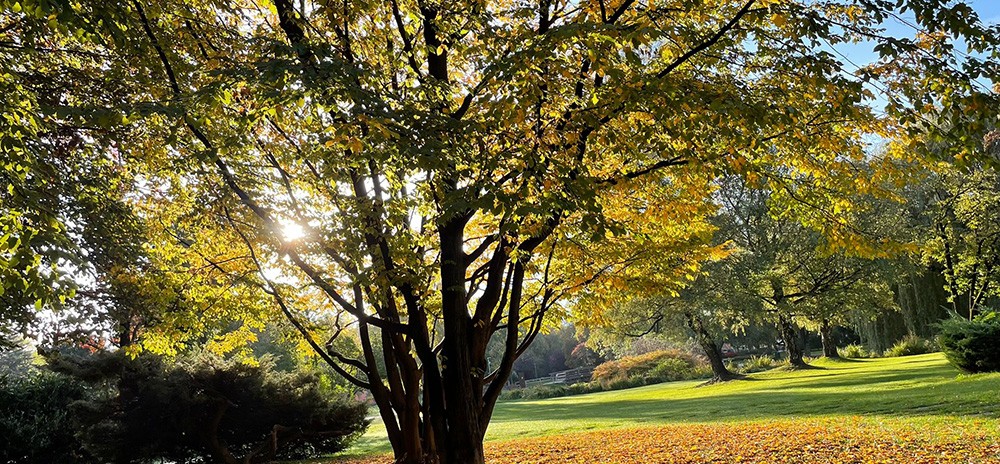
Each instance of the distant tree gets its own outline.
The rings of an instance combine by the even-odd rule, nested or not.
[[[527,379],[545,376],[553,372],[570,369],[567,362],[573,350],[579,343],[576,334],[576,328],[570,324],[563,324],[546,333],[539,334],[531,346],[515,363],[513,368],[519,377]]]
[[[589,347],[586,342],[581,342],[573,348],[566,360],[567,367],[574,368],[586,368],[596,366],[605,361],[604,357]]]
[[[805,323],[806,327],[819,332],[822,345],[823,356],[829,358],[839,358],[834,330],[838,327],[848,327],[862,319],[871,318],[880,313],[892,311],[896,306],[888,279],[883,278],[873,271],[867,270],[867,275],[855,282],[832,290],[809,300],[803,301],[798,308],[798,313]]]
[[[1000,228],[1000,175],[990,166],[977,163],[963,167],[940,167],[923,182],[914,196],[912,208],[919,210],[924,228],[924,259],[929,265],[942,270],[951,311],[972,320],[991,299],[1000,296]]]
[[[675,346],[693,339],[709,361],[715,381],[726,381],[742,377],[726,368],[719,340],[729,328],[720,326],[720,305],[729,304],[720,298],[708,282],[711,278],[713,266],[709,265],[704,270],[706,275],[697,279],[675,296],[667,295],[634,299],[610,311],[608,324],[595,330],[605,342],[634,343],[649,335],[656,334],[673,341]]]
[[[890,288],[881,281],[877,272],[877,250],[869,251],[873,255],[851,256],[850,251],[831,248],[826,237],[799,222],[792,212],[780,210],[770,189],[750,187],[735,179],[724,180],[719,196],[723,204],[719,214],[721,236],[731,241],[736,249],[720,269],[730,279],[725,288],[732,292],[733,306],[740,309],[747,320],[763,320],[775,322],[792,366],[805,366],[797,319],[811,320],[818,326],[825,342],[823,352],[835,357],[835,349],[830,338],[833,323],[839,322],[851,312],[872,310],[874,301],[891,301]]]

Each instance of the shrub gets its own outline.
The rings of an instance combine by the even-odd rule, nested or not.
[[[60,375],[35,369],[30,369],[15,375],[11,373],[0,375],[0,455],[0,463],[71,463],[87,461],[78,441],[74,437],[74,428],[69,412],[69,405],[83,398],[85,393],[84,386]]]
[[[567,394],[567,389],[565,386],[557,385],[545,385],[526,389],[525,388],[522,397],[525,399],[542,399],[566,396]]]
[[[908,335],[889,348],[884,354],[885,357],[896,357],[924,354],[937,351],[937,347],[931,341],[912,335]]]
[[[988,313],[973,321],[955,318],[944,321],[940,325],[941,330],[937,341],[950,363],[962,370],[971,373],[1000,371],[1000,318],[994,313]]]
[[[600,384],[592,382],[586,383],[578,383],[567,386],[563,385],[549,385],[532,387],[520,389],[509,389],[501,393],[500,400],[507,400],[530,399],[543,399],[583,394],[604,391]]]
[[[743,362],[739,368],[739,372],[746,374],[751,373],[760,372],[772,369],[779,365],[778,361],[767,355],[755,355]]]
[[[596,383],[589,382],[585,383],[579,383],[571,385],[567,388],[567,395],[574,395],[591,393],[601,391],[600,385]]]
[[[659,362],[649,373],[649,377],[656,377],[664,379],[668,381],[685,380],[691,378],[694,372],[694,367],[686,361],[678,358],[666,358]]]
[[[703,360],[689,353],[678,350],[661,350],[634,356],[628,356],[612,361],[605,362],[594,369],[592,379],[608,389],[617,381],[619,385],[623,385],[622,381],[638,378],[663,379],[659,381],[672,380],[679,380],[695,378],[697,370],[695,368],[704,364]]]
[[[839,355],[844,358],[853,359],[869,358],[874,357],[874,354],[870,352],[861,345],[859,344],[850,344],[837,350]]]
[[[516,400],[523,399],[523,396],[526,389],[522,388],[508,388],[510,389],[503,390],[499,396],[499,400],[506,401]]]
[[[158,357],[145,354],[133,360],[118,354],[106,354],[80,362],[59,361],[53,364],[62,371],[91,381],[95,384],[113,385],[112,392],[74,403],[71,409],[79,431],[78,436],[87,451],[106,462],[154,462],[171,461],[185,463],[216,462],[228,453],[242,462],[269,462],[277,458],[303,458],[342,450],[367,427],[366,406],[339,396],[325,387],[315,375],[276,371],[268,359],[255,366],[213,357],[191,358],[168,364]]]
[[[607,390],[618,390],[638,387],[646,385],[646,381],[643,377],[635,376],[637,377],[621,378],[610,381],[604,389]]]

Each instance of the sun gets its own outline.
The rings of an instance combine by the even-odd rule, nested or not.
[[[290,242],[298,240],[302,238],[307,234],[303,226],[297,223],[291,222],[287,222],[282,225],[282,233],[284,240]]]

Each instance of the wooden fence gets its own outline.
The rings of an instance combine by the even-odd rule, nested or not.
[[[547,376],[526,380],[522,382],[512,382],[507,386],[510,388],[526,388],[547,385],[569,385],[581,382],[587,382],[591,380],[593,368],[587,367],[567,370],[553,373]]]

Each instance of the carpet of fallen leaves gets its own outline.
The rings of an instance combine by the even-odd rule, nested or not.
[[[884,423],[859,417],[824,420],[696,425],[677,425],[580,433],[490,443],[486,444],[487,461],[493,463],[797,463],[1000,463],[1000,441],[995,420],[956,428]],[[393,462],[388,455],[342,462],[353,464],[384,464]]]

